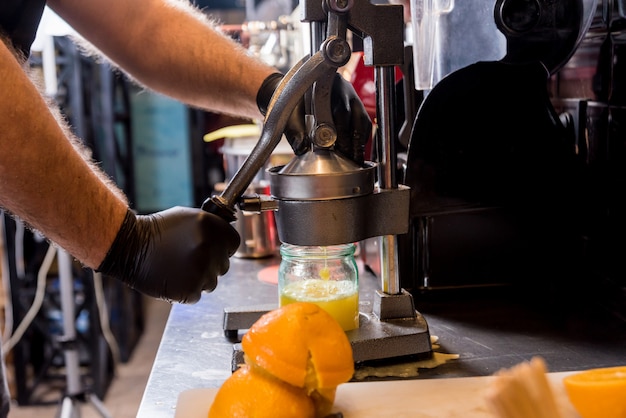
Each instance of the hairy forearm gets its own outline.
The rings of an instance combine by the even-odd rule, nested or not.
[[[255,103],[256,94],[262,82],[275,69],[248,55],[245,49],[231,39],[219,32],[206,16],[194,9],[184,0],[111,0],[102,2],[78,0],[50,0],[49,5],[113,62],[142,84],[189,104],[209,110],[254,118],[261,118]],[[107,14],[101,13],[106,6]]]
[[[15,215],[59,245],[89,267],[95,268],[100,264],[114,239],[125,214],[127,205],[121,193],[98,170],[86,168],[89,164],[72,143],[68,132],[60,127],[55,116],[10,51],[0,41],[0,124],[3,128],[0,134],[0,206]]]

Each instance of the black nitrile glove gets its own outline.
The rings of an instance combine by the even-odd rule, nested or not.
[[[334,149],[363,167],[364,162],[364,155],[365,147],[370,137],[372,130],[372,123],[366,110],[362,102],[351,83],[346,80],[340,75],[336,73],[331,92],[331,109],[337,133],[337,139]]]
[[[229,257],[233,255],[239,246],[240,238],[237,232],[229,223],[218,216],[199,209],[183,207],[175,207],[150,215],[136,215],[129,210],[115,239],[105,258],[97,271],[120,280],[142,293],[156,298],[184,303],[195,303],[200,299],[202,291],[212,291],[217,286],[217,277],[226,273],[230,266]]]
[[[310,143],[306,139],[306,133],[304,101],[300,100],[292,112],[285,128],[284,134],[296,155],[302,155],[310,149]],[[257,104],[260,111],[265,116],[267,112],[269,104],[274,93],[284,76],[279,73],[274,73],[267,77],[262,84],[257,94]]]
[[[365,108],[352,85],[339,74],[335,74],[331,91],[331,109],[337,133],[337,141],[334,146],[336,150],[360,165],[364,164],[364,149],[370,137],[372,125],[371,121]],[[290,116],[284,133],[296,155],[300,155],[309,150],[311,145],[307,139],[304,115],[304,101],[301,100]],[[257,104],[262,114],[265,115],[274,92],[283,78],[283,74],[275,73],[265,79],[257,95]]]

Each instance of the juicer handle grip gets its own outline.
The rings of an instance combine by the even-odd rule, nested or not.
[[[234,207],[230,207],[220,196],[213,196],[207,199],[202,203],[201,209],[205,211],[216,215],[220,217],[228,222],[232,222],[236,220],[235,212]]]

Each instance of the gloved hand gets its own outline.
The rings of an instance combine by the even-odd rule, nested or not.
[[[364,162],[364,149],[371,134],[372,124],[365,108],[352,85],[339,74],[335,74],[331,91],[331,109],[337,133],[337,140],[335,144],[335,150],[362,166]],[[296,155],[301,155],[310,149],[311,145],[307,138],[304,115],[304,100],[301,100],[290,116],[284,133]],[[257,94],[257,104],[261,113],[265,115],[274,92],[283,78],[283,74],[275,73],[266,78]]]
[[[117,278],[138,291],[152,297],[184,303],[194,303],[198,301],[203,290],[211,291],[217,286],[217,276],[225,274],[230,266],[229,259],[239,246],[240,238],[235,229],[227,222],[218,216],[199,209],[180,207],[175,207],[150,215],[136,215],[129,210],[117,235],[105,258],[97,270],[103,274]]]

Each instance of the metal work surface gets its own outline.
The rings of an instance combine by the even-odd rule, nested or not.
[[[486,289],[454,294],[450,292],[416,298],[416,307],[426,318],[431,335],[439,338],[437,352],[459,354],[459,359],[451,360],[432,369],[419,369],[418,379],[485,376],[538,355],[544,357],[551,372],[567,371],[626,364],[626,324],[571,298],[550,299],[535,296],[544,292],[537,288],[533,291],[490,291]],[[157,418],[174,417],[178,394],[189,389],[219,387],[230,374],[233,344],[225,338],[223,328],[223,309],[230,307],[277,303],[278,299],[276,286],[259,280],[258,275],[263,269],[278,265],[279,259],[248,260],[232,258],[230,272],[221,279],[217,288],[212,294],[207,294],[195,305],[173,305],[137,417],[142,418]],[[371,309],[373,294],[379,285],[378,279],[360,269],[361,311],[366,312]]]

